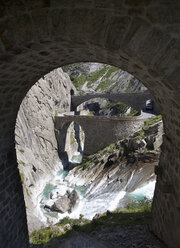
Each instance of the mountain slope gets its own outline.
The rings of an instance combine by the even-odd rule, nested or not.
[[[68,73],[74,85],[77,89],[79,93],[84,94],[95,92],[99,93],[104,92],[109,92],[113,93],[122,92],[141,92],[147,89],[142,84],[142,83],[129,73],[122,70],[116,67],[104,64],[96,63],[77,63],[62,67],[63,70]]]

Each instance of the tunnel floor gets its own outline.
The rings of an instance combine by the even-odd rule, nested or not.
[[[52,248],[74,248],[78,247],[89,248],[167,248],[161,241],[157,239],[155,235],[152,233],[147,225],[136,225],[132,227],[123,227],[123,228],[119,226],[113,229],[108,228],[104,228],[100,231],[94,231],[90,234],[86,234],[82,232],[72,231],[68,238],[63,240],[59,244],[54,240],[48,244],[43,245],[45,246],[31,245],[30,248],[41,248],[39,247],[47,248],[45,247]]]

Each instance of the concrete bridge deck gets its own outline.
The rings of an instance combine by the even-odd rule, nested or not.
[[[84,155],[88,155],[93,154],[107,146],[112,143],[118,140],[125,138],[129,136],[134,132],[138,130],[142,127],[144,123],[144,119],[140,117],[123,117],[89,116],[64,116],[60,117],[55,117],[55,127],[58,131],[58,137],[59,153],[63,153],[65,149],[65,146],[67,130],[71,122],[75,122],[81,126],[85,134]]]

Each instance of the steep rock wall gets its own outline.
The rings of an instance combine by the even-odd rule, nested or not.
[[[63,70],[68,73],[73,83],[78,90],[80,94],[91,93],[102,93],[109,92],[113,93],[124,92],[142,92],[146,90],[146,87],[137,79],[132,75],[127,72],[120,69],[116,67],[105,64],[97,63],[91,63],[76,63],[69,65],[63,67]]]
[[[42,190],[43,185],[42,181],[53,176],[53,172],[57,171],[62,169],[62,164],[58,156],[57,142],[55,137],[54,120],[56,113],[62,113],[70,110],[70,90],[73,89],[76,93],[76,90],[72,84],[67,74],[62,71],[62,69],[58,68],[40,79],[29,91],[23,101],[20,107],[17,119],[15,132],[17,157],[21,179],[23,184],[25,200],[27,208],[28,215],[31,219],[36,205],[38,193]]]

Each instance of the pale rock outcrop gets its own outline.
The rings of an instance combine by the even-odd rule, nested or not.
[[[131,192],[149,181],[155,178],[154,170],[154,166],[158,165],[159,155],[159,151],[161,143],[160,138],[163,134],[163,125],[161,121],[151,126],[145,132],[144,140],[142,138],[141,133],[137,132],[130,137],[107,147],[98,153],[90,156],[87,161],[70,171],[68,175],[65,179],[71,185],[81,186],[83,185],[87,187],[86,195],[85,196],[90,199],[94,198],[95,199],[97,195],[108,193],[120,192],[121,190],[125,190],[127,192]],[[147,151],[151,145],[153,145],[151,151]],[[156,146],[156,150],[154,149]]]
[[[74,207],[78,204],[79,200],[79,197],[77,192],[75,191],[77,190],[73,190],[70,192],[71,191],[66,191],[66,194],[62,195],[63,196],[58,196],[52,205],[45,204],[43,208],[49,212],[49,210],[53,212],[56,212],[63,213],[67,212],[71,213]]]
[[[63,169],[63,167],[58,155],[58,149],[54,126],[54,119],[57,114],[70,111],[71,100],[70,92],[72,88],[76,94],[76,90],[67,74],[63,72],[61,68],[58,68],[40,79],[29,91],[21,104],[17,118],[15,133],[17,157],[22,183],[23,183],[24,193],[27,210],[31,212],[35,207],[38,193],[42,191],[44,186],[43,184],[46,180],[46,178],[52,178],[54,172]],[[30,216],[32,220],[32,213]]]

